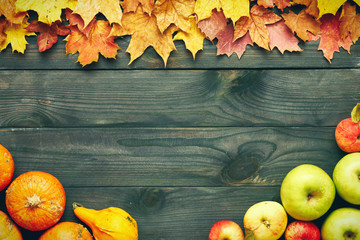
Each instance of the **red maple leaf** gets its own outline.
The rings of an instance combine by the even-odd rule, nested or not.
[[[43,52],[51,48],[58,40],[58,35],[65,36],[69,34],[70,30],[58,20],[54,22],[50,25],[47,24],[36,20],[33,20],[25,29],[31,32],[38,32],[40,33],[37,40],[38,48],[40,52]]]
[[[283,53],[287,50],[291,52],[294,51],[302,51],[302,50],[298,45],[299,41],[293,34],[289,28],[285,25],[284,20],[280,21],[266,26],[269,32],[270,40],[269,46],[272,51],[276,46],[280,52]]]
[[[214,9],[210,18],[204,19],[198,22],[198,26],[199,28],[206,36],[208,38],[213,41],[223,29],[226,28],[227,24],[227,20],[223,12],[222,11],[218,11]]]
[[[266,8],[273,8],[275,4],[282,12],[286,7],[292,6],[291,5],[290,0],[259,0],[257,1],[258,5],[262,6]]]
[[[5,42],[7,36],[5,32],[4,31],[8,23],[5,19],[0,19],[0,45]]]

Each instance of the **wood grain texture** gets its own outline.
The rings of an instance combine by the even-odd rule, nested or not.
[[[300,164],[314,164],[322,168],[331,176],[333,168],[343,155],[337,146],[334,137],[334,128],[276,128],[262,127],[238,128],[112,128],[42,129],[3,129],[0,133],[0,140],[12,154],[16,165],[15,177],[26,171],[35,170],[49,172],[58,178],[64,186],[69,187],[147,186],[240,186],[244,185],[275,186],[280,184],[288,171]]]
[[[4,71],[0,71],[0,126],[4,128],[9,127],[163,127],[270,126],[336,126],[339,121],[350,116],[351,110],[360,99],[359,69],[327,70],[239,70],[137,71]]]
[[[73,202],[78,202],[89,208],[97,209],[101,209],[112,206],[120,207],[129,213],[138,222],[139,236],[139,240],[182,240],[186,239],[193,240],[203,240],[208,239],[208,234],[211,227],[217,221],[226,219],[236,221],[244,231],[243,221],[243,217],[247,209],[253,204],[257,202],[271,200],[280,202],[280,186],[255,186],[225,187],[153,187],[149,188],[143,187],[77,188],[65,188],[67,196],[67,201],[64,214],[60,221],[71,221],[81,223],[74,214],[71,206]],[[21,229],[25,240],[36,240],[44,231],[32,232]],[[337,198],[330,212],[334,209],[340,207],[354,207]],[[1,201],[0,206],[0,210],[6,211],[4,204],[4,193],[0,193],[0,197]],[[320,226],[328,214],[313,222]],[[288,221],[294,221],[290,217]]]
[[[322,52],[318,50],[319,42],[310,42],[298,44],[304,50],[300,52],[286,52],[282,54],[276,49],[270,52],[258,47],[254,47],[248,46],[246,51],[240,59],[234,53],[230,58],[225,55],[217,56],[217,52],[216,46],[209,41],[205,39],[203,50],[196,55],[196,60],[194,61],[192,55],[186,48],[182,41],[175,41],[175,45],[178,50],[172,52],[169,57],[166,69],[233,69],[246,68],[250,69],[279,68],[299,68],[303,69],[308,68],[359,68],[360,64],[360,45],[359,41],[350,48],[351,54],[349,54],[342,48],[339,53],[335,53],[331,63],[330,63],[323,57]],[[65,43],[61,37],[55,45],[49,50],[43,53],[39,52],[35,37],[27,37],[28,43],[25,54],[13,53],[9,47],[0,53],[0,69],[4,70],[9,69],[45,69],[49,70],[58,69],[83,69],[77,61],[78,54],[72,55],[66,55]],[[156,69],[165,70],[163,61],[153,48],[148,48],[142,56],[129,65],[130,55],[125,52],[129,44],[130,37],[115,39],[121,49],[118,52],[117,59],[106,59],[100,55],[98,62],[86,66],[85,69]]]

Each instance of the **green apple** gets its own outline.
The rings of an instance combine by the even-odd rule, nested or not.
[[[303,164],[292,169],[285,177],[281,185],[280,194],[281,200],[284,207],[288,214],[295,219],[305,221],[312,221],[324,215],[330,208],[334,200],[336,192],[334,184],[329,175],[322,169],[317,166],[310,164]]]
[[[333,172],[333,180],[338,194],[346,201],[352,204],[360,205],[360,152],[351,153],[344,156],[336,165]]]
[[[249,234],[253,235],[255,240],[276,240],[280,238],[286,229],[288,218],[285,210],[281,204],[277,202],[273,201],[263,201],[255,204],[250,207],[246,212],[244,216],[244,224],[246,236],[246,240],[249,238]]]
[[[339,208],[330,213],[328,217],[325,220],[321,228],[321,234],[322,240],[360,240],[360,210],[353,208]]]

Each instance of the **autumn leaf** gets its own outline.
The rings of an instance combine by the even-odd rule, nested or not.
[[[350,51],[350,47],[352,43],[350,36],[349,37],[345,39],[341,39],[340,30],[340,23],[339,18],[340,14],[338,13],[334,16],[335,15],[328,14],[324,15],[321,19],[322,25],[321,23],[321,28],[320,43],[318,49],[318,50],[322,50],[324,56],[330,63],[333,56],[334,52],[339,52],[339,47],[343,47],[345,49],[349,52]]]
[[[116,23],[121,24],[122,12],[119,0],[78,0],[77,4],[74,10],[74,13],[76,13],[80,15],[84,21],[84,26],[86,27],[92,20],[97,14],[101,12],[107,19],[110,23]]]
[[[30,32],[25,28],[29,25],[27,21],[29,17],[24,17],[22,23],[20,24],[8,23],[4,30],[4,32],[6,35],[6,39],[0,45],[0,52],[6,48],[9,44],[11,44],[13,53],[15,51],[16,51],[20,53],[24,53],[26,46],[28,43],[25,37],[35,35],[35,33],[31,32]]]
[[[320,24],[322,24],[313,17],[308,14],[307,14],[305,10],[300,11],[300,13],[296,14],[290,10],[288,14],[282,14],[283,19],[285,20],[285,24],[290,28],[293,33],[295,32],[299,38],[303,40],[304,41],[309,41],[310,39],[308,32],[310,32],[315,35],[319,34],[320,32]]]
[[[272,7],[276,6],[282,11],[287,7],[291,6],[290,0],[258,0],[257,3],[257,4],[266,8],[274,8]]]
[[[317,4],[319,11],[319,18],[326,14],[331,13],[329,14],[335,15],[338,10],[347,0],[317,0]]]
[[[154,7],[154,0],[124,0],[122,4],[123,9],[124,13],[131,12],[135,12],[138,6],[141,5],[143,9],[143,11],[149,14],[153,11]]]
[[[157,0],[155,4],[154,11],[152,12],[156,17],[159,30],[163,33],[172,23],[182,30],[186,32],[190,31],[191,25],[189,21],[189,16],[194,13],[195,1],[193,0]]]
[[[269,45],[271,50],[272,50],[276,47],[277,47],[279,51],[283,54],[286,50],[290,52],[297,51],[302,51],[302,50],[298,45],[299,41],[293,34],[289,28],[285,25],[284,20],[282,20],[273,24],[267,25],[267,28],[269,32],[270,41]]]
[[[344,4],[340,20],[340,28],[341,38],[345,40],[348,36],[350,34],[352,42],[354,43],[359,39],[360,35],[360,14],[356,14],[356,6],[352,5],[348,2]]]
[[[17,13],[19,11],[24,11],[33,10],[37,12],[38,16],[38,20],[49,25],[57,20],[61,20],[62,9],[68,8],[72,9],[74,8],[76,4],[76,0],[59,0],[55,1],[41,0],[16,0],[15,4]]]
[[[174,33],[174,29],[170,27],[162,34],[157,25],[157,21],[154,15],[149,15],[143,11],[141,7],[138,7],[136,12],[130,12],[123,15],[122,22],[122,26],[115,24],[114,29],[110,34],[111,36],[115,36],[132,35],[129,45],[126,51],[130,54],[130,64],[136,59],[140,57],[148,47],[152,46],[159,55],[160,55],[164,62],[165,67],[166,66],[167,60],[171,52],[176,49],[172,39],[172,34]]]
[[[217,55],[220,55],[225,54],[229,57],[234,53],[236,53],[239,59],[240,59],[244,52],[245,52],[247,44],[248,45],[253,45],[253,43],[248,32],[243,37],[236,39],[238,40],[233,41],[234,37],[234,28],[233,24],[228,24],[223,31],[220,32],[217,37],[218,41],[217,46],[216,44],[217,50]]]
[[[99,20],[95,21],[94,20],[88,25],[92,27],[90,28],[88,36],[79,30],[77,26],[70,26],[71,33],[65,38],[66,44],[66,54],[72,53],[71,54],[79,53],[78,59],[77,61],[83,66],[87,65],[93,62],[97,62],[100,54],[107,58],[116,58],[118,48],[120,47],[114,42],[114,37],[109,35],[111,31],[111,27],[108,21]]]
[[[269,34],[268,30],[266,26],[268,24],[272,24],[281,20],[281,18],[272,11],[263,7],[258,5],[255,5],[251,8],[250,17],[244,17],[240,18],[240,20],[236,22],[235,29],[234,40],[244,36],[248,32],[249,32],[251,40],[257,44],[258,46],[263,48],[267,50],[270,50],[269,44],[270,42]]]
[[[190,17],[189,20],[191,26],[190,31],[186,32],[182,31],[178,31],[173,40],[183,40],[185,43],[187,49],[192,53],[193,57],[193,59],[195,59],[196,53],[201,50],[203,49],[203,42],[206,36],[201,31],[198,27],[196,23],[195,17]]]
[[[49,49],[56,43],[58,39],[58,35],[64,36],[69,34],[70,30],[58,20],[50,25],[34,20],[25,29],[31,32],[38,32],[40,33],[38,37],[37,43],[39,48],[39,51],[42,52]]]
[[[0,47],[6,40],[7,36],[5,32],[4,33],[6,26],[7,28],[8,23],[7,20],[3,19],[0,19]]]
[[[218,35],[227,25],[227,20],[225,16],[222,11],[217,11],[215,8],[212,12],[212,14],[209,18],[199,21],[198,24],[199,29],[205,34],[207,38],[211,40],[211,41],[215,39]]]
[[[296,5],[305,5],[306,7],[304,11],[308,14],[316,18],[317,19],[319,15],[319,10],[317,6],[317,0],[293,0],[293,4]]]
[[[360,6],[360,0],[353,0],[356,4]]]
[[[198,21],[205,19],[210,17],[212,13],[212,10],[215,9],[218,11],[223,10],[224,14],[226,18],[230,18],[233,22],[234,24],[240,17],[245,16],[249,16],[250,3],[249,0],[197,0],[195,6],[195,13],[196,13],[198,17]]]
[[[69,21],[69,25],[72,26],[76,26],[79,31],[80,31],[87,36],[88,38],[94,23],[96,21],[96,17],[93,18],[89,24],[85,27],[85,25],[84,21],[80,15],[75,13],[70,9],[66,8],[65,11],[66,19]]]
[[[7,21],[8,21],[15,24],[21,24],[24,18],[27,14],[27,12],[26,11],[22,12],[17,12],[16,10],[15,1],[13,0],[0,0],[0,15],[4,15]]]

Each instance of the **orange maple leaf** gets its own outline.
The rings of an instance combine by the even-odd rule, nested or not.
[[[272,51],[275,47],[277,47],[279,51],[283,54],[286,50],[291,52],[296,51],[302,51],[302,50],[298,45],[299,41],[293,34],[289,28],[285,25],[284,20],[282,20],[273,24],[267,25],[267,26],[269,33],[270,41],[269,45]]]
[[[350,47],[352,43],[350,35],[345,39],[341,39],[340,30],[340,23],[339,18],[340,16],[339,11],[335,16],[331,14],[325,14],[321,19],[322,24],[321,25],[321,29],[320,42],[318,50],[322,50],[324,56],[330,63],[333,56],[335,52],[339,52],[339,47],[342,47],[350,53]]]
[[[194,13],[195,1],[193,0],[157,0],[155,4],[154,11],[151,13],[156,16],[157,22],[159,29],[162,33],[173,23],[175,25],[183,31],[187,32],[191,30],[191,25],[189,21],[189,16]]]
[[[116,23],[121,24],[122,11],[121,9],[119,0],[78,0],[77,4],[74,10],[74,13],[76,13],[80,15],[84,21],[85,26],[87,26],[96,15],[101,12],[107,19],[110,23]]]
[[[176,49],[172,39],[172,34],[174,33],[175,29],[171,27],[169,28],[163,33],[159,30],[157,23],[156,17],[152,14],[151,16],[144,12],[141,6],[137,8],[136,12],[130,12],[123,15],[122,22],[122,26],[114,23],[114,30],[110,34],[111,36],[115,36],[132,35],[129,45],[126,51],[130,54],[130,64],[136,59],[140,57],[149,46],[152,46],[159,55],[160,55],[164,62],[165,68],[166,66],[167,60],[171,52]]]
[[[354,43],[359,39],[360,35],[360,14],[356,14],[356,6],[352,5],[348,2],[346,3],[345,3],[342,10],[342,14],[340,20],[340,29],[341,37],[343,40],[347,38],[350,34],[352,42]]]
[[[8,21],[15,24],[21,24],[24,18],[27,14],[27,12],[26,11],[22,12],[16,12],[16,8],[15,3],[17,1],[11,0],[0,0],[0,15],[4,15],[7,20]]]
[[[71,33],[65,38],[66,44],[66,53],[69,54],[69,53],[74,54],[79,52],[78,60],[77,61],[83,66],[87,65],[93,62],[97,62],[100,54],[107,58],[116,58],[118,48],[120,47],[114,42],[114,37],[110,36],[111,28],[108,21],[98,20],[94,20],[90,22],[89,26],[92,26],[89,30],[88,36],[80,30],[79,30],[77,26],[71,25],[70,27]]]
[[[204,19],[198,22],[198,26],[202,32],[206,35],[208,39],[213,40],[217,37],[219,33],[225,29],[227,25],[227,20],[223,12],[224,11],[217,11],[217,9],[213,9],[212,14],[209,18]]]
[[[40,52],[42,52],[49,49],[56,43],[58,39],[58,35],[64,36],[69,34],[70,30],[58,20],[50,25],[44,23],[36,20],[33,20],[26,28],[27,30],[31,32],[39,32],[40,34],[37,41],[38,47]]]
[[[7,35],[4,31],[5,31],[5,27],[6,28],[8,23],[7,20],[3,19],[0,19],[0,46],[6,41]]]
[[[290,0],[259,0],[257,1],[258,5],[262,6],[266,8],[274,8],[272,7],[276,6],[282,11],[287,7],[291,6]]]
[[[296,14],[290,10],[288,14],[282,14],[283,19],[285,20],[285,24],[290,28],[293,33],[295,32],[299,38],[303,40],[304,41],[309,41],[310,39],[308,32],[310,32],[315,35],[319,34],[320,32],[320,22],[316,20],[313,16],[309,15],[305,10],[300,11],[300,13]]]
[[[304,11],[308,14],[316,18],[317,19],[319,15],[319,10],[317,4],[317,0],[293,0],[293,4],[296,5],[305,5],[306,7]]]
[[[235,29],[234,40],[235,40],[243,36],[248,32],[249,32],[252,41],[256,43],[258,46],[270,51],[269,43],[270,41],[268,29],[266,27],[267,24],[272,24],[281,20],[281,18],[272,11],[263,7],[258,5],[254,5],[251,9],[250,13],[250,17],[242,17],[236,22]]]
[[[124,13],[131,12],[135,12],[138,6],[141,5],[143,9],[143,11],[149,14],[153,11],[154,7],[154,0],[124,0],[124,2],[122,4],[123,9]]]

